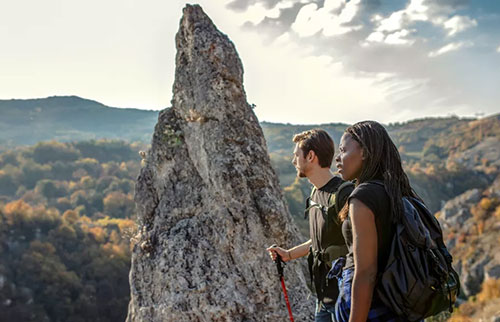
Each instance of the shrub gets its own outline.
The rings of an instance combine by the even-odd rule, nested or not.
[[[490,278],[485,280],[482,284],[481,288],[481,292],[477,295],[477,298],[479,302],[485,302],[492,299],[500,298],[500,279],[499,279]]]

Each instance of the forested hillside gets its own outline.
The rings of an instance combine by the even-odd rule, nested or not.
[[[134,232],[134,185],[141,166],[139,151],[147,149],[156,118],[156,112],[141,112],[115,109],[75,97],[30,100],[30,104],[23,105],[22,101],[0,101],[0,130],[0,261],[0,321],[123,321],[126,314],[129,297],[128,274],[130,259],[130,240]],[[500,201],[500,114],[480,119],[430,118],[385,126],[399,149],[404,166],[412,185],[443,224],[445,235],[464,283],[463,305],[450,319],[465,322],[472,316],[478,319],[500,305],[500,259],[497,255],[500,251],[500,228],[498,224]],[[319,126],[329,132],[337,145],[347,124],[300,125],[280,124],[262,122],[262,126],[273,165],[278,175],[291,213],[305,238],[308,233],[308,221],[303,217],[304,201],[312,188],[306,179],[298,179],[291,161],[293,134]],[[126,141],[88,139],[100,137],[121,138]]]
[[[35,144],[31,147],[12,150],[0,154],[0,302],[2,306],[0,321],[123,321],[126,316],[129,294],[128,273],[130,265],[130,240],[135,230],[133,193],[135,179],[140,168],[139,145],[113,141],[94,141],[71,143],[60,143],[54,141]]]

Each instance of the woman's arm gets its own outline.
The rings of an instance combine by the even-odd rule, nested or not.
[[[350,322],[359,321],[366,322],[370,307],[377,274],[377,231],[375,223],[375,217],[372,211],[363,203],[354,198],[350,200],[349,211],[352,225],[354,265],[355,265],[354,275],[352,283]]]

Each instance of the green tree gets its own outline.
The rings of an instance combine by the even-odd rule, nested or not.
[[[48,179],[45,179],[38,181],[35,187],[35,192],[42,195],[46,198],[48,199],[52,199],[60,197],[67,195],[67,191],[63,186],[52,180]]]
[[[21,169],[22,174],[21,175],[21,183],[28,189],[33,189],[38,181],[44,179],[50,179],[51,167],[50,165],[41,165],[37,163],[32,160],[27,160],[22,164]]]
[[[42,142],[38,143],[34,146],[33,153],[33,158],[35,162],[42,164],[59,161],[68,162],[77,160],[80,156],[80,152],[73,147],[69,144],[56,142],[57,141],[51,141],[49,142]]]
[[[4,170],[0,170],[0,195],[4,195],[11,196],[15,195],[15,194],[17,190],[17,181],[14,174],[8,172]]]

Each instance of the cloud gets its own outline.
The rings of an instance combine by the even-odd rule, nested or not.
[[[233,11],[242,12],[246,11],[250,7],[257,4],[261,5],[267,9],[270,9],[274,7],[279,3],[284,1],[276,0],[234,0],[232,1],[226,5],[227,8],[233,10]]]
[[[428,56],[432,58],[442,55],[449,52],[456,51],[460,49],[465,47],[469,47],[473,46],[473,42],[454,42],[446,45],[442,47],[435,51],[430,52]]]
[[[301,37],[309,37],[321,31],[324,36],[328,37],[342,35],[362,28],[361,24],[351,25],[359,10],[361,0],[352,0],[348,2],[344,0],[326,0],[321,8],[315,3],[311,3],[302,7],[298,13],[295,22],[291,25],[291,29]]]
[[[377,86],[384,89],[389,104],[396,104],[403,115],[407,109],[409,114],[416,109],[432,111],[436,107],[445,114],[457,106],[488,106],[491,110],[500,97],[488,83],[499,83],[500,77],[490,71],[486,64],[498,63],[498,54],[481,60],[474,59],[474,55],[491,47],[492,40],[496,38],[497,23],[483,14],[490,11],[482,0],[472,6],[468,0],[403,0],[391,2],[347,0],[313,0],[303,1],[295,0],[292,7],[281,9],[279,16],[266,17],[260,23],[252,24],[253,30],[276,38],[286,34],[289,41],[307,49],[307,56],[330,56],[334,61],[343,63],[343,72],[354,79],[376,79]],[[489,23],[489,34],[483,34],[484,24]],[[495,46],[495,50],[500,54],[500,49]],[[377,75],[392,75],[381,78]]]
[[[448,17],[455,8],[463,5],[463,1],[444,1],[440,3],[436,1],[422,0],[411,0],[405,9],[393,12],[386,18],[378,15],[374,16],[372,20],[376,25],[374,32],[368,36],[367,41],[371,42],[375,41],[398,45],[403,44],[413,44],[415,41],[411,39],[402,39],[409,34],[408,30],[414,27],[417,22],[427,22],[448,31],[448,37],[459,33],[477,25],[477,21],[467,16],[455,15],[449,19]],[[406,35],[402,37],[402,30]],[[383,33],[384,37],[380,34]]]
[[[433,20],[432,11],[426,0],[411,0],[405,9],[393,12],[386,18],[377,14],[373,16],[371,20],[375,25],[374,31],[368,35],[365,42],[363,42],[363,46],[368,46],[372,43],[384,43],[390,45],[410,45],[414,44],[416,40],[408,37],[416,30],[411,28],[416,22]]]
[[[384,43],[390,45],[411,45],[416,41],[413,39],[407,38],[414,30],[401,29],[395,32],[387,34],[381,31],[376,31],[372,33],[366,38],[366,42],[363,42],[362,46],[369,46],[370,43]]]
[[[448,35],[449,36],[451,36],[475,26],[477,26],[477,21],[466,16],[461,16],[457,15],[444,22],[444,28],[449,30]]]
[[[363,77],[356,75],[349,75],[342,63],[336,61],[327,55],[310,55],[307,48],[299,43],[289,42],[292,37],[289,33],[285,33],[270,44],[263,51],[251,52],[245,61],[249,64],[252,60],[259,63],[245,72],[250,82],[246,82],[245,87],[249,101],[256,104],[255,112],[259,115],[266,115],[262,120],[277,122],[283,122],[283,117],[287,114],[287,122],[298,124],[314,124],[330,122],[346,122],[353,123],[365,118],[375,119],[386,122],[386,115],[378,112],[389,105],[385,98],[383,86],[376,83],[377,79],[370,75]],[[279,77],[278,82],[272,75]],[[289,111],[300,111],[293,114]]]
[[[248,7],[245,13],[245,17],[247,18],[249,22],[256,24],[261,22],[265,17],[275,18],[279,17],[280,13],[280,11],[278,7],[277,6],[273,8],[268,8],[263,4],[261,3],[257,3],[253,5]]]
[[[405,9],[393,12],[388,18],[378,18],[378,26],[375,31],[384,32],[392,32],[400,30],[410,26],[413,22],[418,21],[425,21],[429,20],[429,6],[425,5],[425,0],[412,0],[409,4]]]
[[[402,30],[396,32],[388,35],[385,39],[385,43],[389,44],[398,45],[409,45],[413,44],[416,40],[409,39],[405,39],[410,33],[410,31],[406,29],[402,29]]]

